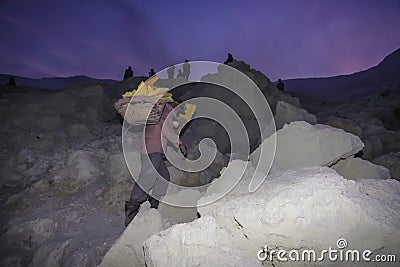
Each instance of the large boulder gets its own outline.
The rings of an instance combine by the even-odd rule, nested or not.
[[[78,101],[80,109],[84,112],[81,115],[81,116],[85,122],[93,122],[104,121],[115,117],[116,113],[112,105],[108,102],[111,102],[104,92],[103,86],[97,85],[81,89],[78,94],[79,98]]]
[[[233,240],[225,229],[211,216],[205,216],[191,223],[175,225],[163,232],[154,235],[144,242],[144,249],[146,265],[150,267],[161,266],[260,266],[259,262],[255,256],[249,257],[250,252],[245,246],[238,248],[238,243],[232,243],[238,240]]]
[[[391,152],[393,153],[386,154],[372,160],[375,164],[378,164],[384,166],[390,170],[391,176],[391,177],[395,179],[400,180],[400,152]]]
[[[305,121],[311,124],[315,124],[318,122],[317,121],[316,117],[312,114],[308,113],[307,110],[295,107],[294,105],[287,103],[283,101],[278,101],[276,108],[275,120],[275,124],[277,129],[281,129],[284,125],[294,121]]]
[[[337,241],[343,238],[347,240],[348,249],[379,251],[380,254],[399,254],[400,238],[400,182],[391,179],[385,180],[367,179],[359,183],[345,179],[328,167],[311,167],[281,172],[267,177],[267,180],[256,192],[249,194],[248,189],[249,176],[245,176],[233,191],[220,200],[198,208],[202,217],[194,222],[175,226],[148,239],[144,244],[147,266],[169,266],[173,265],[184,266],[261,266],[263,262],[257,261],[257,253],[266,246],[271,249],[298,250],[314,249],[317,253],[329,248],[338,249]],[[308,266],[321,266],[322,262],[306,262]],[[207,196],[199,200],[199,205],[209,202]],[[325,264],[329,264],[328,257],[325,257]],[[365,266],[364,261],[359,266]],[[241,164],[239,161],[232,164]]]
[[[362,149],[364,145],[360,139],[354,135],[333,127],[319,124],[313,125],[303,121],[297,121],[286,125],[275,133],[276,137],[276,151],[271,170],[272,171],[286,170],[295,168],[313,166],[330,166],[342,158],[346,158],[355,154]],[[273,153],[273,147],[274,137],[270,136],[261,144],[268,148],[266,153]],[[260,156],[260,147],[250,155],[250,159],[254,166],[257,164]],[[271,155],[265,157],[270,159]]]
[[[265,75],[258,71],[252,68],[244,62],[235,60],[227,64],[243,73],[254,82],[261,91],[266,98],[273,112],[275,112],[275,108],[279,100],[282,100],[295,106],[299,108],[300,103],[298,98],[294,97],[287,93],[279,91],[273,83]],[[245,79],[236,75],[232,75],[232,71],[223,64],[222,64],[217,67],[218,72],[213,74],[208,74],[202,77],[201,81],[222,81],[225,85],[232,86],[246,87],[248,84]]]
[[[339,161],[334,165],[330,167],[335,170],[342,176],[348,179],[354,180],[365,179],[390,179],[391,177],[389,170],[383,166],[374,164],[366,160],[359,158],[350,157]]]
[[[364,149],[362,151],[362,157],[369,160],[374,158],[382,154],[383,147],[381,141],[381,140],[378,135],[375,135],[367,137],[364,143],[365,145]]]
[[[123,267],[134,266],[145,266],[142,243],[151,236],[162,230],[161,225],[162,218],[160,213],[154,209],[149,209],[148,205],[142,205],[141,209],[137,215],[119,238],[106,254],[101,262],[100,267],[117,266]]]
[[[167,193],[160,204],[159,209],[163,216],[169,218],[169,223],[172,224],[190,222],[197,219],[197,210],[196,206],[197,202],[202,196],[199,190],[193,189],[187,189],[185,190],[181,190],[175,193],[171,190],[168,190]],[[184,207],[174,206],[167,204],[163,203],[184,203],[193,207]]]
[[[209,119],[203,118],[199,118],[190,123],[190,127],[182,134],[183,139],[186,145],[197,145],[202,139],[206,138],[210,138],[216,143],[217,149],[223,153],[226,153],[230,151],[230,145],[229,136],[221,125],[216,122]]]
[[[363,133],[364,136],[368,136],[379,135],[383,134],[387,131],[383,125],[381,124],[375,124],[371,118],[372,117],[368,117],[358,124],[362,127]],[[354,120],[357,120],[357,115],[356,113]]]
[[[248,64],[247,65],[244,61],[233,60],[233,61],[228,63],[228,65],[235,68],[245,74],[256,83],[259,88],[264,89],[269,86],[273,85],[270,80],[269,78],[259,71],[258,71],[254,69]]]
[[[388,154],[387,153],[400,151],[400,130],[393,131],[391,130],[392,131],[387,131],[379,135],[383,148],[384,154]]]

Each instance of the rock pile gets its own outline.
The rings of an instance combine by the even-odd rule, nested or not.
[[[241,160],[231,160],[228,166],[221,171],[221,176],[213,181],[206,191],[199,194],[198,207],[201,218],[189,223],[172,225],[155,234],[143,242],[145,266],[169,266],[173,265],[186,266],[276,266],[277,262],[276,255],[264,261],[257,259],[257,254],[267,247],[271,249],[297,250],[301,254],[305,250],[315,250],[317,258],[324,249],[332,248],[345,251],[346,249],[371,250],[375,254],[398,254],[400,243],[400,182],[389,178],[396,178],[398,157],[396,153],[381,155],[386,152],[396,150],[394,143],[396,139],[381,120],[372,120],[365,109],[360,115],[346,110],[348,116],[343,116],[336,112],[327,112],[326,108],[315,116],[300,107],[298,99],[283,96],[271,86],[270,81],[242,62],[235,61],[229,64],[241,70],[266,92],[271,93],[267,97],[274,113],[278,131],[274,134],[277,140],[275,156],[270,173],[266,180],[256,192],[250,194],[248,188],[254,167]],[[244,176],[236,187],[223,198],[208,205],[202,205],[212,199],[214,194],[228,188],[230,175],[240,171],[244,166],[248,166]],[[326,256],[322,262],[306,262],[307,266],[331,265]],[[259,147],[250,156],[250,161],[256,165],[260,156]],[[275,138],[269,137],[261,142],[268,147]],[[182,98],[194,97],[198,91],[193,90]],[[353,265],[364,266],[366,262],[354,263]],[[364,154],[363,159],[359,157],[361,150]],[[255,173],[260,177],[266,174]]]
[[[400,182],[393,180],[367,179],[356,182],[345,179],[328,167],[308,167],[276,173],[267,177],[266,182],[253,194],[247,193],[249,179],[245,177],[236,188],[221,200],[200,208],[201,218],[191,223],[176,225],[153,236],[144,242],[145,257],[147,266],[168,266],[176,264],[184,266],[229,266],[233,265],[244,266],[261,266],[263,262],[257,259],[257,253],[266,246],[272,249],[296,250],[300,253],[307,249],[316,251],[319,258],[321,251],[330,247],[337,249],[336,241],[343,238],[348,241],[348,249],[379,251],[379,254],[397,254],[400,243],[400,197]],[[307,266],[321,266],[321,262],[307,262]],[[240,162],[234,162],[227,168],[235,168]],[[329,264],[329,260],[326,256],[324,264]],[[199,203],[208,199],[206,195]],[[278,262],[275,255],[274,262]]]
[[[257,260],[257,254],[266,246],[271,249],[300,250],[312,249],[319,252],[330,247],[336,249],[338,239],[347,239],[349,249],[370,250],[375,254],[398,254],[400,246],[400,184],[399,163],[400,139],[396,107],[400,101],[397,95],[362,99],[351,105],[344,103],[328,103],[310,108],[288,93],[279,91],[267,77],[243,62],[234,60],[228,64],[246,74],[259,87],[270,104],[278,128],[275,134],[261,141],[257,124],[248,109],[239,100],[227,97],[229,93],[215,90],[213,86],[189,85],[179,96],[182,100],[205,95],[218,99],[227,99],[244,121],[250,136],[251,153],[249,161],[229,158],[229,142],[218,124],[204,121],[193,122],[183,136],[188,146],[191,159],[196,159],[198,142],[206,136],[216,141],[219,152],[212,165],[202,172],[194,174],[185,173],[170,165],[171,180],[179,185],[195,186],[213,182],[206,190],[168,191],[166,198],[187,200],[199,204],[197,208],[180,208],[161,204],[158,211],[143,205],[138,215],[127,228],[123,228],[123,202],[128,198],[133,182],[126,166],[121,147],[121,124],[112,104],[128,89],[134,88],[132,79],[112,86],[99,85],[67,89],[59,92],[5,93],[0,101],[0,136],[5,142],[0,143],[1,181],[0,201],[2,221],[0,225],[0,266],[15,266],[149,266],[259,266],[277,264],[276,257],[273,262]],[[259,145],[271,145],[274,136],[277,141],[275,157],[270,172],[258,190],[250,194],[248,190],[249,183],[260,153]],[[247,170],[237,186],[220,200],[204,206],[216,193],[226,189],[225,181],[247,165]],[[137,166],[140,171],[140,154],[133,151],[126,154]],[[220,69],[217,74],[209,74],[209,79],[226,77]],[[133,136],[131,142],[140,145],[141,137]],[[322,262],[306,262],[307,266],[320,266]],[[257,178],[264,178],[267,173],[256,173]],[[197,220],[197,210],[202,217]],[[324,264],[331,264],[325,259]]]

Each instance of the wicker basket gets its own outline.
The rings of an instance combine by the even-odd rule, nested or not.
[[[160,99],[158,102],[156,102],[158,97],[150,96],[135,96],[134,98],[130,97],[125,97],[119,100],[115,103],[115,107],[119,114],[123,117],[125,121],[132,125],[155,124],[159,123],[161,117],[166,103],[166,101]],[[148,111],[151,109],[149,116],[147,118]]]

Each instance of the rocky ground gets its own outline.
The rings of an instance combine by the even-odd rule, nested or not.
[[[1,206],[1,240],[2,266],[53,266],[62,263],[67,265],[86,264],[91,267],[96,264],[123,229],[121,200],[115,195],[111,197],[113,186],[125,184],[127,193],[132,183],[128,176],[116,172],[122,162],[115,160],[121,153],[121,126],[118,120],[107,121],[114,115],[112,109],[108,109],[109,99],[100,85],[79,90],[69,89],[59,92],[31,89],[17,88],[4,92],[1,100],[1,132],[2,136],[1,149]]]
[[[121,144],[121,121],[112,106],[122,93],[136,87],[143,77],[135,78],[112,85],[108,84],[69,88],[59,91],[4,87],[0,101],[1,168],[0,191],[1,218],[0,233],[0,266],[131,266],[193,266],[272,265],[267,261],[263,263],[257,260],[256,253],[263,245],[274,245],[286,248],[326,248],[343,234],[354,244],[388,253],[399,252],[400,190],[400,157],[400,140],[399,95],[393,93],[363,98],[354,103],[300,100],[285,92],[278,91],[266,76],[242,62],[234,61],[232,65],[253,79],[267,98],[275,117],[278,132],[276,157],[266,183],[254,194],[247,193],[247,178],[223,200],[198,209],[180,209],[162,205],[157,212],[144,204],[139,214],[126,229],[124,225],[123,205],[134,183],[124,161]],[[214,163],[203,172],[195,174],[185,173],[169,165],[172,181],[178,184],[192,186],[206,183],[218,177],[221,184],[209,187],[205,193],[195,190],[186,196],[181,196],[179,192],[169,192],[169,197],[183,197],[202,203],[240,166],[247,161],[235,160],[229,163],[226,139],[218,133],[218,126],[204,127],[209,122],[201,121],[191,125],[183,137],[192,159],[198,157],[197,142],[205,137],[215,137],[221,148]],[[239,113],[245,120],[251,139],[251,163],[259,157],[259,145],[271,140],[261,140],[245,109],[239,108]],[[202,91],[182,88],[179,97],[183,100],[209,93],[217,98],[225,97],[211,89]],[[131,156],[140,164],[139,151]],[[136,136],[136,143],[140,145],[140,136]],[[197,210],[203,216],[197,220]]]
[[[124,92],[136,87],[143,78],[139,77],[112,85],[106,84],[81,87],[73,87],[58,91],[18,87],[3,87],[1,101],[1,190],[0,198],[1,208],[1,245],[0,266],[94,266],[100,262],[107,251],[124,230],[124,201],[128,199],[133,185],[133,180],[127,168],[122,151],[122,120],[113,108],[113,104]],[[227,162],[223,155],[219,154],[216,163],[200,174],[186,174],[168,165],[174,182],[183,185],[196,185],[218,176],[219,171]],[[173,218],[168,218],[177,210],[167,207],[159,207],[164,215],[164,224],[169,225],[195,219],[197,211],[186,209]],[[140,136],[136,136],[137,152],[131,155],[140,165],[139,143]],[[196,157],[195,145],[188,142],[190,157]]]

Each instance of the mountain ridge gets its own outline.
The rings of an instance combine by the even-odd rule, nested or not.
[[[119,81],[111,79],[106,79],[94,78],[87,76],[83,75],[79,75],[64,77],[51,77],[41,78],[37,79],[20,76],[9,74],[0,74],[0,84],[6,84],[11,76],[15,78],[17,86],[40,88],[52,90],[57,90],[62,89],[69,86],[76,85],[84,84],[107,83],[115,83]]]
[[[296,95],[311,96],[316,98],[349,99],[362,97],[387,90],[392,91],[399,91],[400,87],[400,48],[387,55],[379,64],[366,70],[351,74],[347,74],[328,77],[300,78],[290,79],[284,80],[285,86],[285,90]],[[98,84],[103,83],[110,84],[114,84],[120,81],[110,79],[94,78],[83,75],[78,75],[66,77],[49,77],[36,79],[8,74],[0,74],[0,84],[6,84],[11,76],[15,77],[17,86],[55,90],[59,90],[71,86],[75,86],[89,84]]]
[[[349,99],[366,96],[371,94],[380,92],[386,90],[399,90],[400,84],[400,48],[386,56],[378,65],[376,65],[366,70],[351,74],[328,77],[304,78],[288,79],[284,81],[286,90],[290,92],[314,96],[324,98]]]

